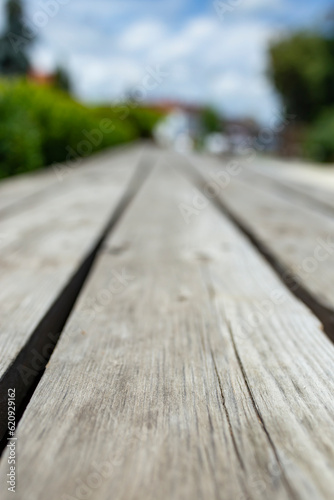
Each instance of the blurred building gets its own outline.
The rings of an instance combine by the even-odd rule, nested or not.
[[[206,133],[203,127],[202,119],[205,108],[204,106],[198,106],[185,103],[168,101],[151,104],[150,106],[165,112],[165,117],[157,126],[154,134],[157,141],[162,146],[184,151],[191,150],[198,146],[210,153],[214,154],[233,153],[239,153],[247,147],[254,146],[256,140],[259,134],[259,127],[255,121],[247,119],[243,120],[222,120],[221,132]]]
[[[304,153],[303,148],[303,139],[306,129],[305,125],[296,123],[294,124],[288,124],[278,135],[278,139],[277,154],[280,156],[289,158],[302,157]]]
[[[55,83],[56,77],[55,73],[44,73],[33,69],[31,70],[30,70],[27,76],[29,80],[41,85],[52,85]]]
[[[169,147],[181,151],[188,151],[193,149],[198,139],[202,134],[202,128],[201,117],[202,107],[177,102],[167,101],[165,102],[155,103],[153,107],[165,113],[165,117],[157,126],[154,133],[155,138],[160,145],[164,147]]]
[[[255,121],[250,119],[245,119],[235,120],[230,119],[225,121],[225,133],[229,143],[230,152],[234,153],[238,153],[247,148],[252,147],[256,148],[256,143],[258,139],[260,130],[259,125]]]

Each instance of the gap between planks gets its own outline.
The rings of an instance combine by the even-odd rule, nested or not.
[[[318,321],[303,304],[288,292],[260,255],[226,217],[210,206],[198,217],[194,225],[185,226],[177,205],[192,192],[192,186],[166,166],[155,171],[103,249],[66,325],[65,330],[18,428],[20,448],[18,500],[44,500],[47,490],[50,500],[75,499],[77,486],[108,464],[108,472],[91,492],[93,500],[182,499],[197,498],[276,500],[330,500],[334,484],[332,469],[334,461],[333,401],[331,395],[334,383],[330,368],[334,360],[334,348],[320,330]],[[112,305],[104,307],[95,315],[87,314],[87,304],[108,286],[109,273],[115,266],[124,268],[135,277],[122,293],[114,295]],[[254,330],[251,336],[243,336],[241,327],[253,310],[274,288],[288,298],[283,306],[277,306],[266,324]],[[5,456],[1,463],[1,475],[6,471]]]
[[[7,413],[6,404],[9,388],[15,388],[16,410],[16,425],[19,422],[44,372],[45,367],[49,360],[58,341],[75,302],[89,274],[97,255],[105,240],[118,223],[140,189],[153,168],[152,158],[145,154],[137,166],[135,171],[118,203],[114,208],[105,227],[90,251],[78,269],[74,271],[73,276],[61,292],[40,322],[16,358],[8,368],[1,378],[0,383],[0,440],[0,454],[4,449],[7,443]]]
[[[211,202],[231,220],[249,240],[252,245],[256,248],[267,261],[283,282],[295,296],[309,307],[310,310],[318,317],[322,324],[325,332],[331,341],[334,342],[334,307],[330,306],[331,302],[331,298],[327,298],[325,293],[326,301],[322,300],[305,284],[299,278],[298,273],[291,270],[280,257],[280,254],[275,254],[272,247],[265,243],[259,234],[258,229],[262,221],[250,220],[245,216],[241,216],[235,207],[242,196],[242,190],[237,191],[238,197],[234,207],[231,208],[231,197],[226,199],[229,187],[228,185],[225,190],[223,189],[221,194],[212,198]],[[213,180],[202,173],[201,169],[188,158],[182,156],[185,173],[192,178],[195,182],[202,195],[206,197],[205,189]],[[244,184],[245,188],[249,188],[249,181],[253,178],[248,172],[248,180],[240,178],[238,181]],[[236,183],[237,181],[232,179],[230,184]],[[330,209],[334,212],[334,206]],[[288,219],[285,225],[289,225]],[[317,201],[312,198],[316,205]],[[255,204],[259,201],[254,199]],[[204,164],[205,159],[201,159]],[[293,187],[290,192],[294,192]],[[285,196],[289,202],[289,197]],[[329,216],[328,211],[325,215]],[[274,245],[275,241],[271,243]]]
[[[80,178],[84,172],[87,172],[95,166],[96,162],[100,162],[112,155],[113,161],[125,152],[137,148],[139,145],[120,145],[106,151],[99,152],[88,158],[82,158],[78,160],[68,161],[63,164],[55,164],[40,170],[7,178],[1,181],[0,188],[0,219],[11,217],[25,209],[38,205],[50,193],[58,188],[61,182],[62,187],[68,182],[68,174],[71,173],[70,180],[72,183],[73,178]]]
[[[275,177],[265,172],[258,172],[255,170],[251,170],[245,178],[240,177],[240,180],[246,184],[250,181],[256,180],[266,188],[273,189],[275,193],[290,201],[291,201],[291,195],[301,201],[301,202],[305,207],[313,209],[332,219],[334,214],[334,210],[333,193],[324,191],[325,190],[318,187],[312,190],[309,186],[300,185],[294,181],[289,185],[287,180],[281,177]],[[330,196],[332,200],[329,199]]]

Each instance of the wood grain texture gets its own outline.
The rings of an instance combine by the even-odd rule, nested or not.
[[[334,487],[334,403],[331,395],[334,388],[334,347],[325,336],[317,319],[287,290],[258,253],[230,222],[211,206],[205,208],[187,225],[181,215],[180,204],[191,203],[194,188],[167,166],[172,163],[181,169],[175,158],[166,158],[166,163],[153,174],[104,248],[68,322],[49,364],[18,428],[19,461],[17,499],[22,500],[63,500],[89,498],[96,500],[169,499],[280,500],[331,500]],[[7,465],[5,455],[0,466],[1,479],[5,477]]]
[[[18,213],[24,213],[25,209],[29,209],[33,206],[42,203],[48,198],[50,191],[60,191],[63,185],[73,181],[76,177],[80,178],[92,170],[96,164],[100,164],[104,161],[111,163],[116,162],[118,157],[127,151],[138,149],[138,145],[125,146],[123,145],[109,150],[100,152],[88,158],[80,158],[76,161],[70,160],[62,164],[57,164],[41,170],[20,175],[1,180],[0,185],[0,220],[9,217],[13,214]],[[3,238],[0,233],[0,245]]]
[[[323,186],[323,182],[317,181],[316,175],[306,179],[308,182],[302,180],[301,174],[297,181],[294,177],[291,180],[284,168],[282,173],[282,168],[281,161],[273,164],[270,169],[266,169],[262,163],[258,165],[251,165],[244,170],[241,178],[250,183],[254,184],[262,189],[273,193],[298,205],[322,214],[333,217],[334,213],[334,186],[330,187],[330,182],[327,187]],[[315,182],[311,185],[311,178]]]
[[[54,173],[51,169],[40,173],[28,174],[0,181],[0,217],[2,218],[16,208],[17,205],[24,204],[27,200],[44,192],[44,190],[58,182]]]
[[[254,176],[245,168],[240,168],[239,173],[229,177],[229,181],[217,189],[216,199],[220,199],[250,233],[254,234],[259,242],[265,246],[276,261],[282,264],[286,271],[294,280],[309,292],[319,304],[330,311],[334,309],[334,219],[320,212],[315,205],[303,203],[289,191],[282,197],[281,190],[273,187],[273,180],[269,183],[260,176]],[[194,166],[208,179],[208,183],[217,182],[227,167],[226,162],[205,158],[198,159],[190,158]]]
[[[250,170],[261,175],[264,182],[266,177],[275,181],[274,186],[279,187],[278,183],[282,184],[290,191],[292,189],[300,193],[308,195],[308,203],[312,205],[312,197],[316,202],[325,203],[334,208],[333,196],[334,186],[334,182],[333,167],[329,165],[326,166],[304,162],[296,161],[286,161],[268,158],[256,157],[253,161],[249,162],[246,170]]]
[[[4,236],[1,242],[0,265],[0,302],[1,306],[0,325],[0,377],[4,374],[25,344],[40,321],[74,274],[81,263],[94,246],[117,204],[125,191],[138,163],[140,149],[135,149],[126,154],[117,156],[117,161],[113,162],[113,155],[96,159],[89,168],[77,169],[74,175],[68,174],[66,181],[57,184],[52,191],[48,191],[39,201],[0,222],[0,234]]]

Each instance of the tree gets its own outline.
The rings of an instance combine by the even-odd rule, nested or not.
[[[68,72],[62,66],[58,66],[55,71],[54,76],[54,86],[69,93],[71,93],[72,87],[71,81]]]
[[[270,49],[270,69],[269,74],[281,97],[287,113],[296,115],[298,121],[308,123],[312,121],[329,105],[333,105],[334,101],[334,40],[316,33],[301,32],[275,43]]]
[[[29,70],[30,66],[28,54],[29,48],[35,37],[32,33],[26,26],[24,20],[24,14],[22,2],[21,0],[8,0],[6,6],[6,10],[7,26],[4,34],[0,39],[0,73],[7,75],[15,75],[26,74]]]
[[[221,118],[214,108],[213,108],[209,106],[204,108],[201,114],[201,118],[202,124],[204,131],[205,134],[208,134],[218,132],[222,132],[223,129],[222,120]]]

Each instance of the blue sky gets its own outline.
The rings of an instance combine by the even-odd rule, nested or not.
[[[96,101],[121,100],[130,89],[135,90],[146,99],[178,99],[189,102],[212,103],[228,116],[250,116],[267,123],[279,110],[279,101],[266,77],[268,43],[295,28],[321,26],[326,12],[334,5],[332,0],[221,0],[217,7],[213,1],[167,0],[25,0],[29,23],[40,39],[32,51],[35,68],[48,72],[60,61],[70,70],[77,96],[84,101]],[[153,70],[162,75],[154,85],[144,86]],[[0,28],[4,12],[0,10]],[[0,9],[6,1],[0,0]]]

